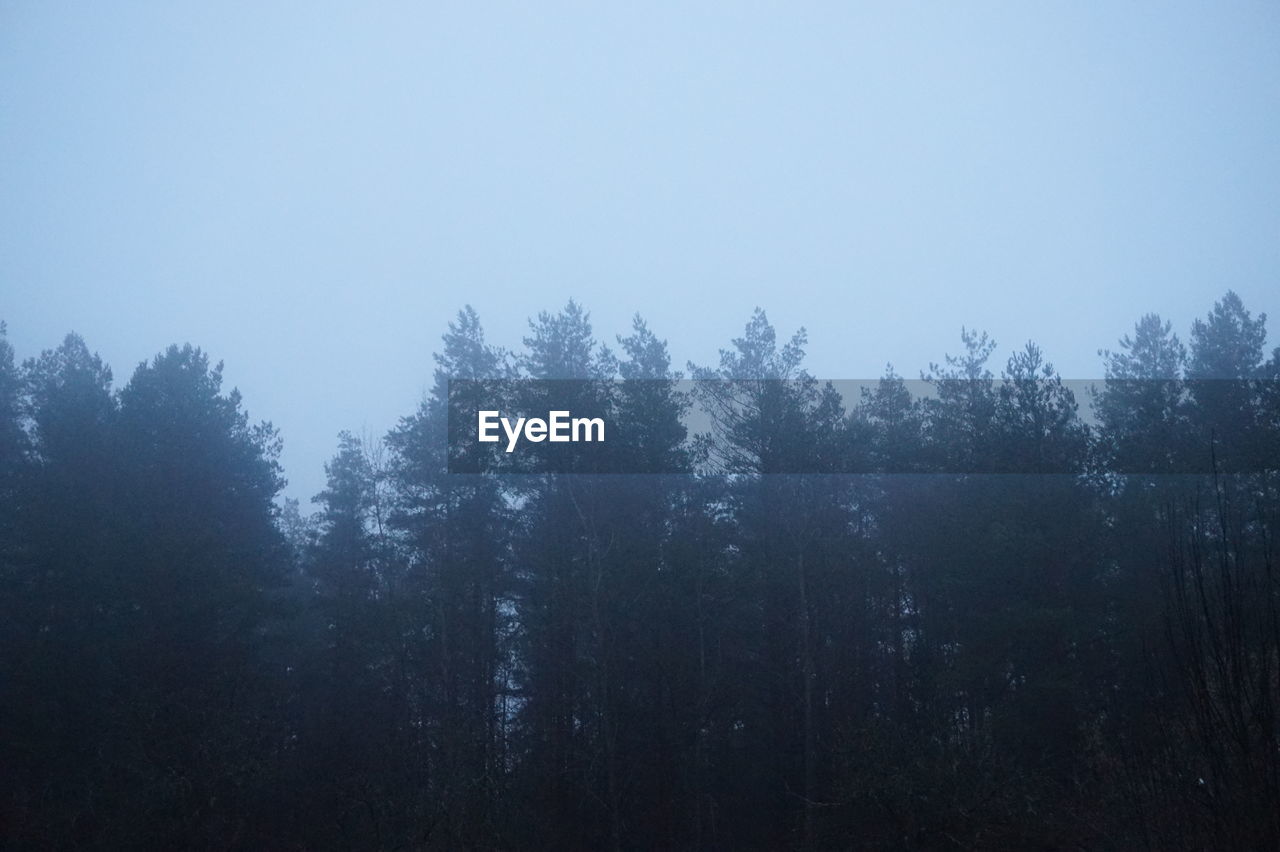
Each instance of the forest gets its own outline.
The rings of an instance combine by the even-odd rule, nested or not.
[[[990,337],[966,329],[951,354],[919,374],[933,393],[916,395],[892,368],[851,401],[805,369],[805,332],[781,336],[758,310],[713,365],[673,365],[667,343],[638,317],[629,332],[603,342],[578,303],[535,317],[518,349],[491,344],[470,307],[450,322],[435,360],[433,390],[384,437],[341,434],[313,507],[282,498],[281,434],[252,419],[215,360],[191,344],[167,348],[116,388],[111,370],[78,335],[22,360],[0,332],[0,845],[10,849],[443,850],[1280,849],[1280,347],[1268,352],[1266,324],[1229,291],[1182,335],[1153,313],[1098,358],[1099,377],[1083,400],[1032,343],[999,365]],[[537,379],[577,380],[575,412],[607,413],[608,442],[564,445],[561,457],[516,470],[451,468],[450,417],[469,403],[449,383],[495,381],[536,394]],[[701,411],[707,432],[687,429],[687,412]]]

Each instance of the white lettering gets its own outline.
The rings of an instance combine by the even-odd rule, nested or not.
[[[568,430],[570,426],[568,419],[570,415],[570,411],[558,410],[549,412],[550,421],[549,422],[550,427],[549,440],[552,442],[569,442],[571,439]]]
[[[603,442],[605,438],[605,424],[603,418],[573,418],[568,410],[557,410],[548,412],[548,419],[519,417],[513,422],[495,410],[482,410],[477,412],[477,439],[481,442],[498,442],[502,440],[498,432],[499,425],[506,436],[506,453],[513,452],[522,437],[527,441],[538,443],[547,440],[551,442]]]
[[[572,440],[576,442],[583,441],[587,442],[596,441],[603,442],[605,425],[602,418],[574,418],[572,422]],[[583,429],[584,437],[579,437],[579,427]],[[593,438],[592,431],[593,427],[597,437]]]
[[[497,434],[490,434],[491,430],[496,430],[499,424],[492,420],[498,417],[500,412],[495,410],[483,410],[478,412],[478,440],[481,442],[497,442],[500,440]]]
[[[508,438],[507,454],[513,452],[518,440],[521,429],[525,422],[525,418],[522,417],[517,419],[514,429],[507,418],[501,418],[502,424]]]

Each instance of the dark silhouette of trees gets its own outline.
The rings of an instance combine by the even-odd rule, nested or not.
[[[449,476],[446,448],[450,410],[472,423],[476,406],[464,414],[469,400],[449,396],[450,379],[502,380],[513,374],[506,353],[487,344],[475,312],[467,308],[450,324],[436,368],[434,388],[415,414],[404,419],[389,437],[392,504],[389,524],[403,554],[405,572],[397,615],[407,702],[405,712],[417,759],[421,800],[414,842],[449,848],[479,848],[501,842],[507,829],[500,803],[510,790],[508,740],[514,704],[510,629],[512,591],[511,538],[517,517],[501,484],[489,476]]]
[[[519,352],[492,346],[470,307],[447,326],[429,394],[383,439],[342,434],[311,516],[280,493],[279,438],[269,424],[254,425],[200,349],[171,346],[113,391],[111,372],[78,336],[19,364],[0,327],[0,832],[7,848],[431,849],[1275,848],[1280,836],[1280,606],[1275,537],[1280,511],[1280,348],[1267,355],[1265,321],[1228,292],[1182,341],[1153,313],[1102,357],[1104,380],[1079,399],[1033,342],[994,367],[995,340],[963,329],[960,350],[909,383],[892,369],[854,395],[807,372],[804,331],[783,340],[759,310],[713,366],[674,371],[667,345],[639,316],[614,348],[602,345],[579,304],[537,316]],[[541,417],[553,408],[604,418],[610,431],[604,444],[530,444],[525,452],[461,440],[484,406]]]
[[[286,563],[271,501],[282,483],[275,459],[277,442],[269,426],[250,426],[236,393],[220,393],[221,374],[198,349],[174,347],[138,369],[120,394],[111,394],[111,372],[72,334],[61,346],[25,363],[26,424],[33,444],[31,467],[20,487],[15,563],[8,568],[14,629],[6,633],[5,657],[15,668],[5,695],[9,763],[17,780],[6,820],[18,845],[76,846],[207,844],[242,835],[255,819],[253,797],[277,759],[269,723],[270,674],[254,664],[272,587],[279,583]]]

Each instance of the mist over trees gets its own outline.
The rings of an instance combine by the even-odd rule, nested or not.
[[[254,422],[203,351],[175,346],[138,366],[124,387],[78,335],[21,363],[0,330],[0,836],[8,848],[413,849],[1243,849],[1280,847],[1280,471],[1280,349],[1265,351],[1266,325],[1229,292],[1182,338],[1150,313],[1101,358],[1093,422],[1033,342],[999,365],[989,336],[965,329],[957,352],[923,371],[937,393],[918,398],[893,369],[852,403],[805,371],[803,330],[783,339],[759,310],[713,365],[673,366],[666,343],[641,320],[606,346],[578,304],[534,318],[519,350],[492,345],[469,307],[447,326],[429,395],[384,438],[341,435],[313,512],[281,500],[280,435]],[[592,473],[448,474],[449,379],[580,379],[581,403],[629,425],[625,440],[565,449],[558,468]],[[713,440],[686,434],[684,412],[705,411]],[[903,474],[796,474],[856,468]],[[699,474],[711,454],[722,474]]]

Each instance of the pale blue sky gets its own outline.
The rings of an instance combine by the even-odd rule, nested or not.
[[[135,364],[171,342],[191,341],[224,360],[252,415],[282,428],[290,494],[306,498],[318,489],[339,428],[380,434],[413,408],[430,379],[430,355],[455,310],[472,302],[495,342],[518,346],[528,316],[579,298],[608,341],[640,310],[677,357],[710,363],[760,304],[783,332],[809,327],[811,371],[832,379],[877,376],[889,360],[908,376],[957,347],[960,325],[984,327],[1000,342],[999,359],[1033,337],[1067,377],[1100,375],[1096,349],[1112,345],[1144,311],[1159,310],[1184,332],[1228,287],[1280,320],[1280,3],[597,4],[61,3],[0,1],[0,314],[21,357],[79,330],[126,381]]]

